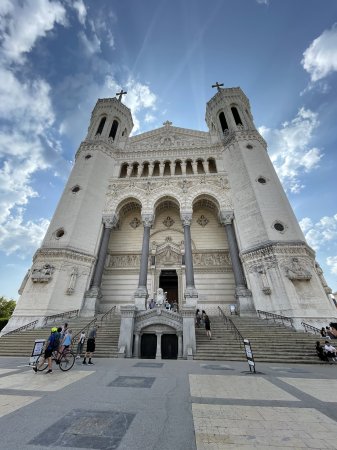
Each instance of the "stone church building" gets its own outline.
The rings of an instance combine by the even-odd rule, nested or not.
[[[207,132],[180,128],[167,121],[161,128],[130,137],[133,126],[132,111],[122,103],[123,90],[116,98],[99,99],[92,113],[87,135],[77,151],[74,166],[48,230],[19,291],[21,295],[13,316],[5,331],[52,314],[79,309],[81,316],[92,317],[115,306],[122,318],[119,347],[124,356],[138,355],[140,342],[150,334],[160,336],[173,334],[178,339],[178,356],[189,357],[195,352],[194,316],[196,308],[203,309],[210,315],[218,315],[218,306],[226,312],[232,304],[243,316],[255,315],[260,310],[293,317],[298,328],[302,320],[315,325],[334,316],[335,308],[328,296],[330,292],[312,249],[308,246],[269,157],[266,143],[255,127],[248,99],[240,88],[223,88],[217,82],[215,94],[206,105]],[[157,302],[163,291],[171,310],[164,307],[147,308],[151,299]]]

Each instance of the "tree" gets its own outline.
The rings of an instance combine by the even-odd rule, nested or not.
[[[16,303],[13,299],[9,300],[2,296],[1,298],[0,296],[0,318],[4,318],[9,319],[11,316],[16,306]]]

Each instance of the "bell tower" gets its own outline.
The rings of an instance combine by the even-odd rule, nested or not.
[[[55,212],[41,246],[34,255],[33,264],[20,288],[21,296],[11,320],[7,326],[7,331],[37,319],[65,311],[82,309],[85,295],[92,283],[96,270],[107,221],[110,225],[113,221],[102,217],[110,178],[117,175],[119,169],[116,165],[116,153],[125,146],[133,127],[131,110],[122,103],[122,96],[127,92],[121,91],[116,98],[99,99],[93,109],[87,135],[77,151],[74,164]],[[95,313],[94,306],[89,314]]]
[[[328,318],[332,313],[331,306],[315,267],[315,253],[306,242],[297,220],[267,152],[267,144],[255,127],[250,109],[249,100],[240,88],[222,88],[222,84],[217,83],[213,86],[218,92],[211,98],[206,107],[206,122],[214,139],[220,141],[222,146],[222,162],[229,179],[234,209],[233,214],[233,223],[240,256],[248,288],[252,291],[254,305],[256,310],[272,311],[279,314],[302,317],[316,314],[318,303]],[[293,273],[294,265],[296,274]]]

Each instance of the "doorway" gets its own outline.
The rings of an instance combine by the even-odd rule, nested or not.
[[[161,349],[162,359],[177,359],[178,351],[178,339],[177,335],[173,334],[163,334],[161,340]]]
[[[156,357],[157,343],[157,338],[156,334],[143,334],[141,338],[141,358],[146,359],[155,359]]]
[[[167,300],[170,304],[177,303],[178,305],[178,276],[176,270],[161,270],[160,276],[159,279],[159,287],[163,289],[167,294]]]

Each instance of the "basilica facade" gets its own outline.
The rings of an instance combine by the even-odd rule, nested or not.
[[[179,350],[185,356],[194,349],[192,324],[196,308],[203,309],[210,315],[217,314],[219,305],[226,311],[233,304],[241,315],[254,316],[258,309],[292,317],[299,328],[302,320],[313,325],[332,316],[335,308],[329,297],[329,290],[312,249],[308,246],[269,157],[266,143],[255,127],[248,99],[240,88],[223,88],[217,84],[215,94],[206,105],[207,132],[180,128],[167,121],[161,128],[130,137],[133,126],[132,113],[122,102],[122,92],[115,98],[99,99],[92,113],[86,138],[79,146],[73,168],[46,235],[20,288],[21,296],[7,330],[13,329],[30,321],[61,312],[79,309],[82,316],[90,317],[115,307],[122,317],[120,344],[127,356],[131,356],[134,339],[138,342],[144,330],[172,330],[179,338]],[[163,290],[171,310],[148,309],[151,298],[155,301],[159,289]]]

